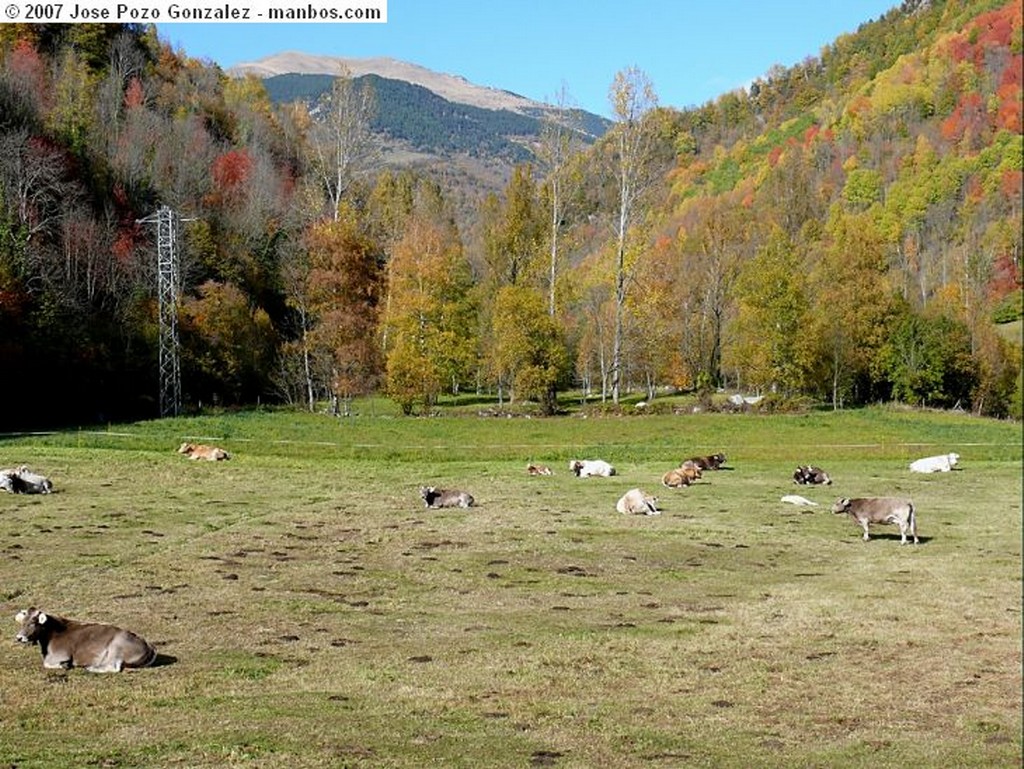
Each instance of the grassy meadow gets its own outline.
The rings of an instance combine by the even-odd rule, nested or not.
[[[1022,759],[1022,426],[960,415],[883,408],[777,416],[715,414],[530,418],[397,418],[380,405],[349,419],[285,412],[250,412],[0,438],[0,468],[25,463],[54,479],[54,495],[0,495],[0,610],[9,617],[0,649],[0,764],[11,767],[292,767],[1018,767]],[[156,667],[114,675],[44,670],[38,649],[15,644],[13,614],[30,604],[78,620],[110,622],[135,630],[159,647]],[[866,544],[852,521],[827,511],[837,496],[910,495],[918,510],[920,545],[901,547],[895,527],[877,527]],[[686,490],[661,488],[660,475],[686,457],[718,451],[728,454],[727,467]],[[478,506],[468,510],[425,510],[417,492],[420,485],[456,486],[474,493]],[[613,510],[617,497],[634,486],[658,495],[664,513],[656,517],[626,517]],[[185,439],[216,443],[234,454],[228,463],[191,462],[174,451]],[[961,454],[961,470],[916,476],[906,469],[913,458],[952,451]],[[576,479],[565,466],[572,457],[607,459],[619,469],[614,479]],[[836,480],[830,488],[795,487],[791,471],[802,463],[821,464]],[[779,502],[786,493],[801,493],[821,506],[800,509]],[[527,477],[527,462],[549,464],[552,477]]]

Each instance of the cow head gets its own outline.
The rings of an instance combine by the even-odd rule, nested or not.
[[[194,449],[194,444],[187,442],[181,444],[178,450],[178,453],[185,454],[191,454]]]
[[[842,514],[848,512],[851,506],[851,502],[849,498],[839,498],[831,509],[834,514]]]
[[[569,469],[577,476],[579,476],[583,466],[583,462],[579,460],[570,460],[569,465]]]
[[[15,617],[15,621],[20,623],[21,627],[16,635],[16,640],[21,643],[35,643],[46,628],[44,627],[50,619],[46,613],[33,607],[28,609],[19,611]]]

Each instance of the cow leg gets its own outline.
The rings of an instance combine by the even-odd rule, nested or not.
[[[73,667],[73,660],[69,657],[64,657],[53,654],[46,654],[43,659],[43,667],[46,669],[69,669]]]
[[[895,516],[889,518],[889,522],[897,524],[900,530],[901,540],[901,545],[905,545],[907,542],[907,534],[908,524],[901,519]]]
[[[907,539],[907,533],[909,528],[909,524],[901,521],[900,523],[901,537],[901,544],[906,544],[908,540]]]
[[[92,672],[101,673],[120,672],[123,665],[123,660],[121,656],[111,648],[107,647],[92,664],[88,665],[87,669]]]
[[[863,530],[863,540],[868,542],[869,538],[869,523],[866,521],[862,521],[861,523]]]

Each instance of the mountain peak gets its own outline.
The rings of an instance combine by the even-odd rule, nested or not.
[[[353,78],[371,74],[384,78],[404,81],[424,87],[449,101],[494,110],[507,110],[520,113],[529,113],[544,109],[546,105],[503,89],[477,85],[458,75],[439,73],[419,65],[387,57],[351,58],[289,51],[274,54],[252,62],[242,62],[228,69],[228,73],[235,76],[254,75],[263,79],[286,73],[336,75],[345,67]]]

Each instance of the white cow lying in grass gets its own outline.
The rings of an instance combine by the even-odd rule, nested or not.
[[[29,470],[27,466],[22,465],[19,469],[0,469],[0,489],[11,493],[34,494],[48,494],[52,492],[53,484],[49,478]]]
[[[657,498],[649,495],[645,493],[638,488],[634,488],[629,491],[620,498],[616,505],[616,510],[622,514],[635,515],[660,515],[660,511],[657,507]]]
[[[910,464],[909,469],[913,472],[922,473],[949,472],[956,466],[960,458],[957,453],[950,453],[948,454],[929,457],[916,460]]]
[[[603,460],[574,460],[569,461],[569,469],[578,477],[610,477],[616,474],[615,468],[610,464]]]

